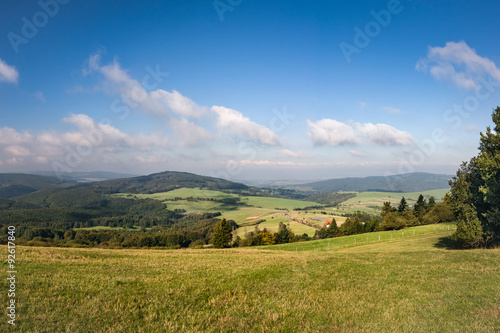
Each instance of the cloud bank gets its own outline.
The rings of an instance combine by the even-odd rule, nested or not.
[[[306,120],[309,128],[308,134],[314,145],[326,145],[330,146],[351,145],[355,145],[368,142],[374,144],[384,146],[409,145],[414,144],[414,138],[409,132],[403,131],[386,124],[358,123],[351,125],[331,119],[323,119],[316,122]]]

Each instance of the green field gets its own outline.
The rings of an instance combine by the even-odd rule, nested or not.
[[[280,222],[288,223],[294,233],[300,235],[305,233],[312,237],[318,229],[298,222],[299,221],[307,222],[320,227],[327,221],[331,221],[333,217],[339,226],[345,221],[345,217],[339,215],[359,211],[378,215],[383,202],[390,201],[394,206],[398,204],[402,196],[406,198],[411,207],[421,193],[427,199],[432,195],[438,200],[444,196],[446,189],[411,193],[383,192],[359,192],[357,196],[342,203],[337,207],[328,207],[306,211],[296,211],[292,209],[321,205],[314,202],[267,197],[243,196],[218,191],[188,188],[182,188],[171,191],[151,194],[137,194],[123,193],[114,195],[127,198],[147,198],[159,200],[165,203],[168,209],[183,209],[189,212],[222,212],[222,217],[233,220],[241,226],[237,231],[237,236],[244,237],[245,233],[254,230],[256,225],[261,229],[266,228],[273,232],[277,231]],[[231,198],[238,200],[239,205],[223,203],[215,201],[198,200],[194,199],[188,200],[189,197],[219,200]],[[275,208],[288,209],[288,217],[283,217],[283,210],[276,210]],[[175,198],[182,198],[179,200],[171,201]]]
[[[301,234],[306,233],[311,236],[314,235],[316,229],[290,220],[290,219],[282,217],[283,211],[275,208],[286,209],[292,212],[294,208],[300,208],[321,205],[315,202],[268,197],[244,196],[217,191],[200,189],[186,188],[182,188],[171,191],[152,194],[138,194],[122,193],[113,195],[128,198],[139,198],[143,199],[148,198],[162,201],[166,204],[168,209],[184,209],[188,212],[222,212],[222,217],[228,219],[232,219],[242,227],[236,232],[240,237],[244,237],[245,231],[253,231],[258,222],[260,229],[267,228],[273,232],[278,230],[279,222],[289,223],[295,233]],[[187,200],[190,198],[199,198],[221,200],[230,198],[238,200],[238,205],[232,204],[228,204],[215,201],[197,200]],[[170,201],[175,198],[183,198],[179,200]],[[263,219],[265,222],[260,223]]]
[[[497,332],[500,325],[500,249],[450,250],[444,237],[452,233],[445,228],[424,234],[417,232],[415,236],[339,248],[327,247],[329,239],[321,241],[326,245],[319,251],[319,242],[299,243],[301,250],[286,251],[278,246],[270,246],[260,250],[253,248],[218,250],[129,250],[17,247],[17,282],[16,286],[17,318],[15,330],[7,324],[6,316],[0,323],[0,331],[39,332],[420,332]],[[7,280],[1,279],[0,303],[7,304]]]
[[[397,192],[357,192],[356,197],[347,200],[341,203],[336,211],[342,213],[360,211],[372,214],[380,214],[380,208],[384,202],[389,201],[395,206],[399,203],[402,197],[404,196],[411,208],[412,207],[421,193],[426,200],[433,195],[438,202],[450,189],[439,189],[430,191],[401,193]]]

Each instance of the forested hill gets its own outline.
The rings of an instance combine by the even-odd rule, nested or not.
[[[223,179],[204,176],[184,172],[164,171],[166,172],[157,173],[149,175],[130,178],[108,180],[91,183],[90,186],[97,188],[114,192],[147,193],[152,193],[163,192],[182,187],[193,188],[201,188],[213,190],[247,189],[247,185],[242,184],[229,181]]]
[[[410,192],[418,192],[437,189],[449,188],[448,182],[452,176],[448,175],[425,173],[409,173],[407,174],[387,176],[376,176],[360,178],[347,178],[333,179],[302,184],[288,186],[288,188],[303,190],[312,190],[322,192],[353,191]]]
[[[85,207],[89,201],[95,202],[101,200],[97,197],[114,193],[141,193],[145,194],[170,191],[174,189],[183,187],[192,188],[199,188],[215,190],[235,190],[248,189],[247,185],[236,183],[222,179],[215,178],[197,175],[189,173],[166,171],[167,172],[158,173],[145,176],[99,181],[91,183],[81,183],[77,185],[66,188],[46,188],[42,190],[17,197],[16,200],[38,205],[54,205],[62,207],[67,206],[77,206],[83,202]]]
[[[4,173],[0,175],[0,198],[11,198],[24,195],[43,189],[58,187],[65,187],[77,184],[72,180],[64,180],[62,181],[55,177],[17,173]]]
[[[130,198],[116,197],[110,194],[122,192],[129,193],[148,193],[163,192],[183,187],[219,190],[246,190],[248,186],[220,179],[181,172],[163,172],[150,175],[131,178],[108,180],[89,183],[81,183],[64,188],[47,188],[12,199],[0,199],[0,224],[10,221],[17,221],[19,225],[61,229],[98,226],[135,226],[139,225],[145,227],[173,225],[184,218],[183,212],[179,210],[168,210],[166,205],[160,201],[151,199]],[[208,218],[201,215],[201,219]]]

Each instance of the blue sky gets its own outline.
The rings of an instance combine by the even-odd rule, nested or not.
[[[385,175],[418,171],[453,174],[461,162],[476,155],[479,135],[491,122],[491,112],[500,102],[500,31],[496,18],[500,5],[494,1],[248,1],[242,0],[188,1],[108,1],[43,0],[28,2],[3,2],[0,14],[0,172],[51,170],[57,172],[102,170],[143,174],[170,170],[185,171],[237,180],[248,179],[295,179],[308,180],[355,176]]]

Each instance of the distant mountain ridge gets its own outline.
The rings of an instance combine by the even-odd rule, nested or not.
[[[287,188],[302,190],[309,190],[321,192],[356,191],[404,192],[416,192],[440,189],[449,188],[448,182],[453,176],[449,175],[426,173],[409,173],[399,175],[362,177],[356,178],[346,178],[332,179],[288,186]]]
[[[91,182],[105,180],[124,178],[129,178],[141,176],[136,174],[131,174],[119,173],[107,171],[93,171],[91,172],[65,172],[57,176],[63,179],[68,180],[73,180],[79,182]],[[50,171],[36,171],[31,174],[46,176],[56,177],[56,172]]]
[[[123,178],[92,182],[79,183],[73,182],[72,185],[66,188],[60,188],[48,187],[36,192],[26,194],[15,198],[34,205],[50,204],[56,202],[58,206],[71,206],[71,203],[86,202],[93,196],[95,201],[100,195],[125,192],[127,193],[146,194],[170,191],[181,187],[194,188],[201,188],[215,190],[248,189],[247,185],[236,183],[222,179],[181,172],[168,171],[149,175],[129,178]]]
[[[119,192],[144,193],[152,193],[163,192],[182,187],[194,188],[196,187],[214,190],[239,189],[247,189],[247,185],[213,177],[197,175],[192,173],[172,171],[164,171],[166,172],[157,173],[149,175],[129,178],[108,180],[91,183],[90,186],[102,189]]]
[[[133,193],[153,193],[169,191],[180,187],[196,188],[202,188],[214,190],[244,190],[252,188],[244,184],[221,179],[184,172],[169,171],[143,176],[113,179],[92,182],[88,181],[84,182],[73,180],[61,180],[57,178],[31,174],[10,173],[0,174],[0,198],[11,198],[25,196],[41,190],[50,191],[65,188],[77,188],[88,187],[108,193],[126,192]],[[449,188],[448,181],[453,176],[427,173],[412,173],[408,174],[398,175],[384,177],[378,176],[359,178],[349,178],[333,179],[279,187],[299,190],[305,190],[321,192],[362,191],[417,192],[438,189]],[[82,176],[106,176],[101,172],[90,172],[72,176],[76,178]],[[109,173],[106,175],[112,177],[125,174]]]
[[[62,180],[62,181],[55,177],[18,173],[4,173],[0,175],[0,198],[10,198],[25,195],[42,189],[60,187],[68,187],[76,184],[76,182],[72,180]]]

